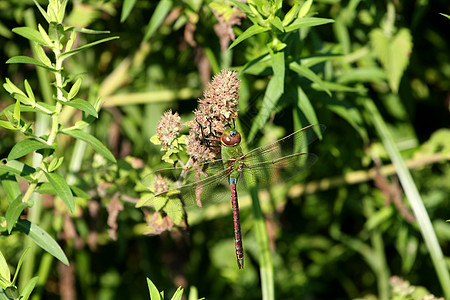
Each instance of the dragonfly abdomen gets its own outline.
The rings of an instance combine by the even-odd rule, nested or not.
[[[232,203],[233,215],[234,230],[235,238],[235,244],[237,261],[239,269],[243,269],[244,259],[244,255],[242,242],[242,238],[240,222],[239,207],[237,194],[236,183],[236,178],[230,177],[229,179],[230,183]]]

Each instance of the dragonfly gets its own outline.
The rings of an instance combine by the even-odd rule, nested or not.
[[[243,270],[244,262],[244,253],[241,229],[237,188],[238,182],[245,181],[247,185],[266,186],[280,181],[284,178],[294,176],[314,164],[318,159],[315,154],[304,152],[313,141],[322,136],[325,126],[320,124],[305,127],[284,137],[270,144],[256,148],[244,154],[241,145],[241,134],[233,128],[226,128],[218,139],[208,139],[208,145],[213,140],[220,143],[221,153],[221,158],[194,166],[162,169],[154,172],[153,176],[160,175],[178,183],[178,187],[157,192],[146,204],[150,203],[167,213],[174,211],[184,211],[192,207],[201,207],[214,203],[222,202],[226,193],[231,194],[231,199],[234,229],[235,248],[238,268]],[[172,197],[174,194],[181,197]]]

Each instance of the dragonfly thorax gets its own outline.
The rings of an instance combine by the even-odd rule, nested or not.
[[[226,129],[222,135],[221,136],[220,140],[223,145],[227,147],[232,147],[240,144],[241,140],[241,136],[240,136],[239,132],[233,129]]]

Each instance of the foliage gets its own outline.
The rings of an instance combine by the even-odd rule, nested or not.
[[[447,201],[450,193],[448,92],[450,83],[447,30],[449,23],[446,1],[412,3],[364,1],[222,1],[218,0],[110,1],[4,1],[0,2],[0,56],[6,64],[0,71],[4,89],[0,91],[0,150],[2,161],[0,168],[0,251],[1,288],[13,291],[15,297],[33,292],[34,299],[76,296],[85,299],[133,298],[148,299],[148,290],[161,296],[148,278],[167,289],[190,286],[190,299],[197,299],[194,286],[207,299],[314,298],[418,299],[429,292],[450,299],[450,287],[447,263],[449,232]],[[231,206],[227,203],[205,207],[203,211],[188,215],[189,230],[175,227],[151,209],[134,207],[150,189],[141,182],[151,171],[170,167],[177,150],[164,157],[150,141],[164,112],[170,108],[180,114],[181,124],[193,118],[192,112],[211,77],[224,69],[236,70],[241,81],[237,126],[249,149],[272,142],[313,122],[328,125],[322,139],[308,149],[320,157],[314,167],[287,184],[254,189],[240,197],[241,219],[247,259],[244,270],[238,270],[234,258]],[[403,278],[397,285],[409,288],[401,296],[392,284],[393,274]],[[420,287],[421,295],[409,294],[412,285]],[[17,265],[12,281],[9,270]],[[25,259],[18,254],[29,248]],[[185,139],[176,142],[184,147]],[[173,294],[181,297],[181,289]]]

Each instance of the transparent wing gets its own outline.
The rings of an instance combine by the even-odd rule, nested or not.
[[[246,176],[247,180],[251,180],[260,184],[267,184],[281,182],[297,175],[314,164],[318,159],[315,154],[307,153],[308,145],[317,139],[322,134],[325,129],[324,125],[319,124],[308,126],[289,135],[271,144],[257,148],[244,155],[243,160],[245,163],[244,172],[248,172],[251,176]]]
[[[171,168],[158,170],[142,179],[142,181],[147,187],[151,188],[155,181],[156,176],[160,175],[164,178],[168,179],[170,183],[164,189],[157,191],[153,196],[146,200],[144,205],[152,205],[158,210],[162,209],[167,212],[188,210],[194,207],[202,208],[204,206],[229,200],[231,196],[230,188],[228,182],[229,167],[225,168],[226,165],[230,165],[230,161],[219,160],[187,168]]]
[[[264,162],[273,162],[284,157],[289,156],[295,153],[300,154],[306,152],[309,145],[322,135],[325,129],[325,126],[321,124],[311,125],[297,131],[285,137],[270,144],[255,149],[245,154],[243,158],[245,161],[247,166],[251,167]]]
[[[250,176],[245,177],[247,181],[248,179],[262,186],[282,182],[294,177],[312,166],[318,159],[317,155],[310,153],[298,153],[290,155],[270,161],[255,163],[250,166],[245,165],[244,169]]]

